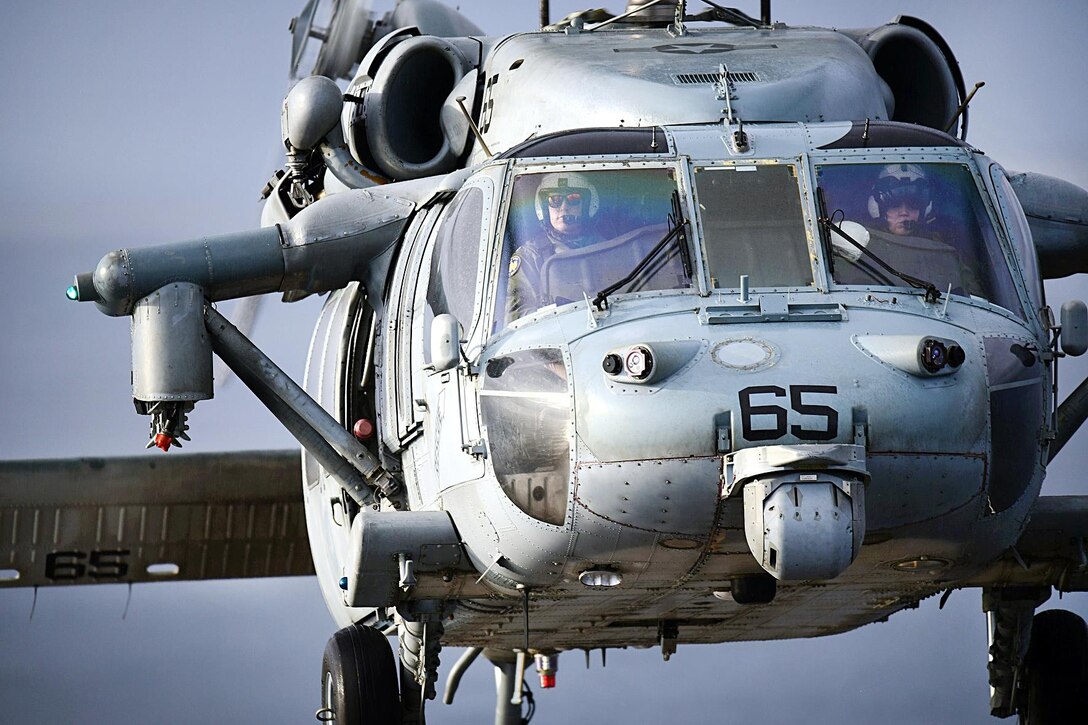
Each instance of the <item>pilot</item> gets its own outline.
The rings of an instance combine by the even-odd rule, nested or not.
[[[868,209],[871,217],[882,221],[885,231],[896,236],[917,236],[932,222],[933,203],[929,184],[921,167],[916,164],[891,164],[883,168],[874,184],[868,202]]]
[[[901,163],[883,166],[871,187],[867,203],[868,213],[872,220],[859,244],[874,253],[899,257],[903,254],[902,245],[909,242],[909,238],[926,237],[936,242],[942,241],[933,234],[935,230],[932,197],[929,184],[921,165]],[[855,263],[863,260],[863,252],[838,235],[832,235],[832,242],[835,254]],[[918,262],[913,260],[907,264]]]
[[[572,172],[560,172],[545,175],[538,186],[535,197],[535,212],[541,227],[540,236],[518,246],[510,258],[509,269],[510,284],[509,311],[510,319],[515,319],[555,300],[541,299],[541,273],[544,262],[558,252],[584,248],[600,241],[596,228],[597,214],[600,204],[599,193],[584,173]]]
[[[961,249],[954,243],[955,237],[943,234],[934,211],[934,197],[931,184],[922,165],[905,163],[884,165],[873,185],[868,202],[868,212],[875,222],[872,237],[863,246],[896,269],[933,282],[943,291],[950,284],[953,292],[960,294],[967,292],[976,293],[984,289],[972,264]],[[837,253],[853,262],[865,264],[882,274],[869,260],[861,259],[861,251],[833,239]]]

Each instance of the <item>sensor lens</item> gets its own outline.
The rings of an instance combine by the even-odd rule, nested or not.
[[[624,362],[624,366],[628,375],[637,380],[642,380],[648,377],[652,371],[653,367],[653,359],[648,349],[642,346],[638,346],[630,350],[626,355]]]
[[[957,345],[950,345],[948,348],[948,363],[951,367],[956,368],[960,367],[965,361],[966,355],[963,349]]]
[[[942,369],[948,363],[948,351],[944,343],[937,340],[927,339],[924,342],[921,354],[921,363],[923,368],[930,373],[935,373]]]

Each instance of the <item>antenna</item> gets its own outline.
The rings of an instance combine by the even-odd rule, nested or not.
[[[719,66],[719,79],[715,86],[718,98],[726,101],[726,112],[729,125],[732,125],[734,120],[731,101],[733,90],[731,85],[727,66],[723,62]]]
[[[460,108],[476,138],[479,142],[482,148],[489,158],[493,155],[483,138],[481,133],[464,104],[466,96],[458,96],[455,100]]]
[[[950,133],[960,115],[965,115],[969,104],[979,89],[985,85],[985,81],[980,81],[975,84],[973,88],[964,100],[946,126],[945,132]],[[965,133],[961,137],[961,141],[965,137]]]
[[[750,148],[748,138],[743,129],[743,121],[734,115],[731,103],[735,89],[726,65],[722,62],[719,66],[719,79],[715,84],[718,99],[725,100],[726,125],[732,127],[735,121],[738,129],[732,133],[732,140],[734,151],[738,153],[747,152]]]

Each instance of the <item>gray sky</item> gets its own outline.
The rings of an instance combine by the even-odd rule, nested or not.
[[[257,191],[282,160],[278,150],[279,106],[285,92],[290,40],[286,26],[304,0],[236,4],[198,0],[153,3],[103,0],[0,4],[0,211],[2,248],[8,259],[1,289],[0,459],[142,453],[147,421],[131,411],[127,324],[65,301],[63,291],[75,272],[88,270],[110,249],[244,229],[258,224]],[[317,703],[321,651],[333,627],[313,579],[137,585],[125,620],[126,586],[42,589],[32,620],[30,590],[0,591],[0,701],[5,722],[310,722]],[[666,665],[656,651],[611,652],[606,671],[596,659],[587,673],[580,653],[562,657],[558,689],[539,694],[536,723],[689,721],[987,723],[985,627],[978,592],[961,590],[940,613],[934,601],[853,633],[811,641],[685,647]],[[774,17],[789,23],[872,28],[902,13],[922,17],[940,30],[958,56],[966,82],[987,81],[972,107],[970,140],[1009,168],[1053,174],[1088,188],[1085,73],[1088,14],[1081,3],[867,1],[851,4],[776,1]],[[193,451],[294,447],[294,443],[241,386],[231,384],[192,416]],[[318,309],[314,300],[267,310],[254,338],[285,369],[300,378],[308,334]],[[433,723],[489,723],[494,703],[490,668],[480,661],[469,673],[453,708],[431,705]],[[535,27],[536,3],[487,1],[461,3],[462,11],[495,35]],[[1044,493],[1083,493],[1088,432],[1081,431],[1051,468]],[[1088,298],[1084,275],[1047,286],[1052,307],[1072,297]],[[1088,374],[1088,359],[1062,363],[1066,391]],[[1086,596],[1069,594],[1062,605],[1088,614]],[[552,0],[553,18],[585,6]],[[458,653],[445,653],[442,678]],[[758,2],[735,3],[756,15]]]

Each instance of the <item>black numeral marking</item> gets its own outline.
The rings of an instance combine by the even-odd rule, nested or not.
[[[75,550],[52,552],[46,556],[45,578],[55,581],[73,581],[88,577],[98,580],[111,579],[121,579],[127,576],[130,567],[126,559],[131,551],[122,549],[116,550],[98,550],[87,552]]]
[[[788,392],[780,386],[767,385],[749,387],[739,391],[742,431],[743,438],[749,442],[775,440],[786,436],[787,431],[798,439],[808,441],[827,441],[836,438],[838,426],[838,411],[833,407],[805,402],[804,395],[837,395],[837,387],[828,385],[789,385],[790,409],[798,415],[808,418],[823,418],[823,427],[813,427],[803,419],[799,424],[787,425],[788,412],[786,408],[768,401],[761,404],[753,404],[752,396],[772,396],[776,398],[785,398]],[[768,418],[773,418],[773,427],[767,427]],[[761,418],[757,422],[763,427],[756,427],[755,417]]]
[[[84,577],[86,570],[86,565],[81,562],[87,557],[86,553],[79,551],[60,551],[50,553],[46,558],[46,577],[52,580],[61,581],[75,580]]]
[[[836,394],[838,389],[834,386],[820,385],[790,385],[791,405],[792,409],[801,415],[821,417],[825,418],[826,423],[823,429],[807,429],[799,425],[791,425],[790,430],[791,434],[801,440],[824,441],[831,440],[836,437],[838,425],[838,412],[830,406],[806,404],[802,401],[802,395],[806,393],[815,394]]]
[[[742,428],[743,436],[746,440],[753,441],[775,440],[786,435],[787,417],[787,411],[782,407],[775,405],[753,405],[751,399],[752,395],[772,394],[776,397],[786,397],[786,391],[778,386],[753,386],[741,390],[739,394],[742,420]],[[774,428],[753,428],[752,416],[773,416],[775,421]]]

